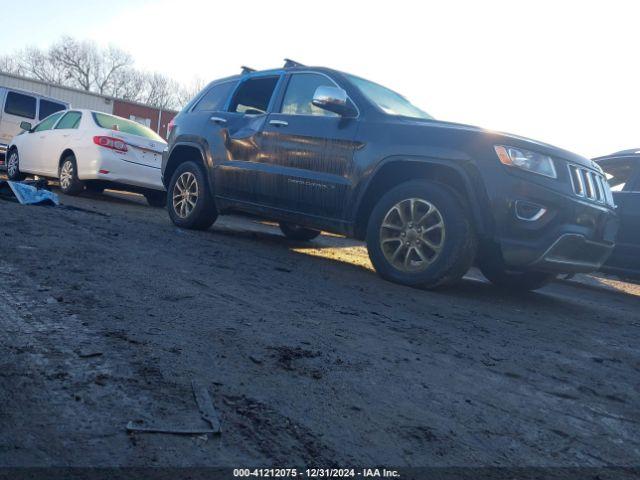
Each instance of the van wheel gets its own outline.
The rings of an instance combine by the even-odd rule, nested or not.
[[[368,224],[366,239],[369,256],[376,270],[384,279],[405,285],[430,289],[451,285],[460,280],[469,269],[474,259],[477,247],[477,240],[468,213],[454,192],[442,184],[425,181],[409,181],[392,189],[381,198],[372,211]]]
[[[64,194],[71,195],[78,195],[84,188],[84,184],[78,179],[76,159],[73,155],[68,155],[62,162],[59,172],[59,181],[61,190]]]
[[[166,206],[167,195],[166,192],[160,191],[149,191],[144,194],[148,204],[152,207],[162,208]]]
[[[14,181],[20,181],[25,179],[25,175],[20,172],[19,167],[19,157],[17,149],[13,149],[10,153],[7,162],[7,176],[9,180]]]
[[[493,284],[497,287],[506,290],[516,292],[530,291],[539,289],[546,285],[555,279],[558,275],[551,273],[536,271],[526,271],[508,270],[499,260],[490,262],[479,262],[479,267],[483,275]]]
[[[321,232],[318,230],[306,228],[301,226],[285,222],[280,222],[279,225],[282,232],[286,237],[293,240],[302,241],[309,241],[319,236]]]
[[[168,188],[167,205],[169,215],[174,224],[182,228],[202,230],[206,229],[214,223],[218,215],[212,195],[210,191],[205,173],[201,167],[192,161],[188,161],[179,165],[173,175]]]

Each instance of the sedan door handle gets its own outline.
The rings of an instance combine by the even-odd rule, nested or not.
[[[215,122],[213,123],[223,124],[227,123],[227,120],[223,118],[214,116],[212,116],[211,118],[210,116],[210,121]]]
[[[279,127],[281,127],[288,126],[288,122],[281,120],[271,120],[270,119],[269,124]]]

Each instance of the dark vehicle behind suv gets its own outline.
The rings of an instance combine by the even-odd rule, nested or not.
[[[170,217],[179,227],[201,229],[209,227],[221,213],[243,211],[279,221],[284,235],[295,240],[310,240],[324,230],[366,240],[371,261],[381,277],[402,284],[432,288],[457,282],[475,261],[491,282],[512,289],[536,289],[560,273],[596,271],[611,253],[617,226],[611,193],[599,167],[588,159],[543,143],[475,127],[436,120],[393,91],[364,79],[327,68],[306,67],[288,60],[284,68],[257,72],[245,68],[242,74],[212,82],[186,106],[174,120],[162,169]]]
[[[616,246],[611,256],[603,266],[601,270],[624,277],[640,279],[640,149],[630,149],[594,159],[604,171],[607,176],[609,184],[613,191],[613,196],[620,222],[620,227],[616,241]]]

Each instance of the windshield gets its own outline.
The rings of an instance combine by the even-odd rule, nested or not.
[[[409,101],[399,94],[387,88],[367,80],[355,76],[349,75],[349,79],[353,82],[368,99],[375,104],[386,113],[392,115],[397,115],[415,118],[428,119],[433,119],[432,116],[413,105]]]
[[[155,141],[164,142],[164,140],[152,130],[136,122],[119,117],[103,113],[95,112],[94,111],[93,116],[98,126],[102,128],[111,129],[153,140]]]

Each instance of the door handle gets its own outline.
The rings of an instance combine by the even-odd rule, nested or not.
[[[214,116],[212,116],[211,118],[210,116],[210,121],[215,122],[213,123],[223,124],[227,123],[227,120],[223,118]]]
[[[271,120],[270,119],[269,124],[279,127],[289,126],[287,121],[279,120]]]

